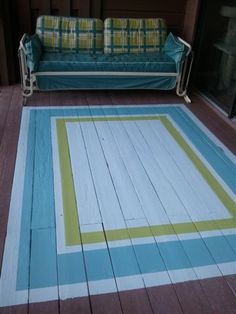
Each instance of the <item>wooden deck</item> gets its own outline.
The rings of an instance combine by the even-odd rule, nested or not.
[[[1,308],[0,313],[113,313],[217,313],[236,313],[236,275],[231,275],[208,279],[201,279],[177,283],[166,284],[158,287],[149,287],[145,285],[139,289],[115,292],[71,299],[21,305]],[[22,108],[22,100],[19,85],[2,88],[0,95],[0,211],[0,250],[2,259],[7,228],[7,223],[18,138]],[[157,106],[161,104],[173,104],[183,103],[183,100],[168,92],[140,91],[83,91],[79,92],[38,93],[28,101],[27,106],[64,106],[125,105],[135,105],[152,104]],[[205,125],[232,153],[236,154],[236,129],[233,123],[210,107],[194,94],[192,97],[193,103],[187,106]],[[126,137],[117,136],[113,128],[112,138],[117,141],[117,145],[122,153],[122,143]],[[79,138],[78,129],[68,126],[68,130],[72,143],[68,145],[73,149],[73,137],[76,133]],[[152,173],[152,167],[141,153],[138,156],[146,166],[150,176]],[[103,145],[102,149],[108,163],[110,158],[115,158],[110,156],[108,147]],[[94,134],[85,133],[90,131],[83,125],[82,130],[83,136],[88,135],[86,144]],[[123,124],[130,137],[134,136],[132,126]],[[97,130],[101,137],[106,135],[105,127],[98,126]],[[107,223],[108,230],[113,222],[111,218]],[[92,148],[87,147],[85,153],[93,152]],[[141,131],[145,132],[144,125],[140,124],[139,127]],[[113,202],[111,190],[109,194],[111,203]],[[92,165],[92,156],[88,156]],[[98,172],[97,177],[102,174]],[[135,136],[132,142],[135,143]],[[123,154],[128,153],[123,150]],[[131,156],[133,161],[135,156]],[[81,193],[78,188],[77,193]],[[96,191],[97,196],[100,191]],[[101,164],[105,161],[101,160]]]

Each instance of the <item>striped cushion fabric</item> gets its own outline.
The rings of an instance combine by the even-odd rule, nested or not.
[[[163,47],[166,37],[167,30],[166,29],[166,24],[163,18],[158,18],[136,19],[128,18],[107,18],[104,23],[104,53],[137,53],[150,52],[161,51]]]
[[[63,52],[96,53],[103,52],[103,22],[98,19],[65,17],[53,16],[40,16],[37,20],[36,32],[41,40],[44,50],[45,51]]]

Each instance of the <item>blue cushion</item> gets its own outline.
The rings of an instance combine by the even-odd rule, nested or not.
[[[26,55],[27,65],[31,71],[31,72],[35,72],[38,70],[38,66],[39,60],[41,56],[42,52],[42,47],[41,42],[37,34],[35,34],[31,37],[26,38],[24,44],[26,52]]]
[[[170,32],[165,42],[163,52],[174,60],[176,64],[177,70],[178,71],[180,70],[181,62],[184,58],[185,54],[185,45],[178,40],[178,38],[171,33]]]
[[[100,71],[136,72],[176,72],[176,65],[174,60],[166,54],[158,53],[126,54],[86,54],[64,53],[59,53],[45,52],[42,56],[39,64],[38,71]]]

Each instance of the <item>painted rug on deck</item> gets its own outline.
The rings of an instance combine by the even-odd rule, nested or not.
[[[24,108],[22,118],[8,225],[0,283],[0,306],[92,295],[162,285],[179,282],[214,277],[236,273],[235,221],[236,207],[235,201],[236,183],[236,171],[235,158],[219,140],[212,134],[182,105],[146,106],[57,107]]]

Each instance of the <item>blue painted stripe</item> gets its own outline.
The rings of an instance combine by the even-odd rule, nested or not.
[[[46,229],[40,229],[32,230],[31,248],[30,265],[29,269],[30,271],[30,289],[39,288],[50,286],[58,285],[57,270],[57,263],[56,246],[55,239],[56,241],[55,229],[51,228]]]
[[[175,113],[172,113],[171,116],[174,120],[181,128],[184,133],[191,141],[191,142],[206,159],[210,163],[214,169],[234,193],[236,193],[236,165],[227,157],[222,149],[221,149],[212,141],[207,136],[194,122],[190,117],[179,108],[177,108]]]
[[[51,139],[51,135],[50,114],[46,111],[36,111],[36,125],[35,148],[34,175],[33,194],[32,219],[31,229],[44,228],[55,227],[54,195],[53,178],[53,165],[52,158]]]
[[[215,238],[211,237],[205,239],[205,242],[209,250],[217,263],[223,263],[227,262],[234,261],[236,255],[229,244],[230,243],[234,243],[234,247],[235,249],[236,241],[236,236],[234,235],[231,235],[223,237],[218,237],[216,242]]]
[[[133,275],[140,274],[140,272],[135,255],[134,256],[134,251],[132,246],[123,246],[125,247],[110,248],[110,253],[114,270],[115,274],[116,277],[125,276],[129,276]]]
[[[78,253],[65,254],[61,255],[58,256],[58,275],[59,283],[60,285],[64,285],[68,283],[72,284],[76,283],[85,282],[86,280],[83,257],[82,252],[78,252]]]
[[[101,249],[103,250],[98,250],[84,251],[85,263],[86,267],[87,277],[89,281],[105,279],[109,279],[114,277],[113,273],[110,259],[109,254],[107,249]]]
[[[206,239],[200,240],[200,238],[197,242],[195,239],[194,244],[194,248],[193,246],[193,242],[191,241],[182,241],[183,248],[187,255],[192,265],[198,266],[211,265],[215,263],[215,262],[207,247],[205,242],[203,241]]]
[[[162,258],[159,251],[158,247],[156,243],[151,243],[153,244],[145,245],[135,245],[134,248],[136,256],[142,273],[145,273],[147,268],[148,270],[149,268],[149,272],[156,272],[165,271],[166,269]],[[142,248],[145,246],[145,249]]]
[[[34,164],[34,154],[35,132],[35,112],[32,112],[30,116],[29,124],[28,141],[27,148],[26,165],[24,181],[24,189],[22,205],[21,223],[20,240],[19,250],[18,267],[16,287],[17,290],[24,289],[28,287],[29,279],[29,270],[30,248],[30,236],[31,216],[32,200]]]
[[[232,236],[228,238],[228,242],[235,253],[236,253],[236,235],[230,235]]]
[[[124,247],[112,248],[109,250],[112,257],[112,263],[114,267],[116,277],[121,277],[140,274],[140,270],[138,266],[134,267],[133,261],[130,258],[130,253],[134,249],[138,259],[142,274],[149,273],[160,272],[167,270],[188,269],[194,267],[214,265],[215,261],[219,263],[236,262],[236,254],[226,245],[226,241],[222,236],[214,237],[204,238],[207,248],[201,239],[165,242],[158,244],[161,255],[157,255],[157,244],[149,244],[137,245]],[[88,280],[100,280],[113,278],[113,274],[107,249],[84,251]],[[60,267],[60,284],[67,284],[84,282],[85,278],[82,263],[82,252],[65,254],[58,256]],[[51,260],[55,260],[54,256],[45,257],[45,252],[51,252],[51,247],[48,246],[43,253],[41,252],[37,253],[39,259],[37,264],[41,264],[42,258],[45,258],[44,264],[49,259],[49,267],[43,267],[35,268],[34,274],[31,280],[32,286],[35,288],[43,286],[50,286],[57,283],[56,278],[51,276],[52,264]],[[226,236],[227,241],[235,241],[236,237],[235,235]],[[215,259],[213,259],[208,251],[209,250]],[[188,257],[187,259],[184,250],[187,252]],[[40,253],[42,253],[44,257],[40,257]],[[149,258],[154,256],[158,258]],[[44,245],[49,242],[45,241]],[[70,270],[68,276],[68,268]]]
[[[180,241],[171,241],[169,242],[165,242],[161,243],[158,245],[162,256],[166,266],[168,270],[172,270],[186,268],[191,268],[192,266],[187,258]]]

